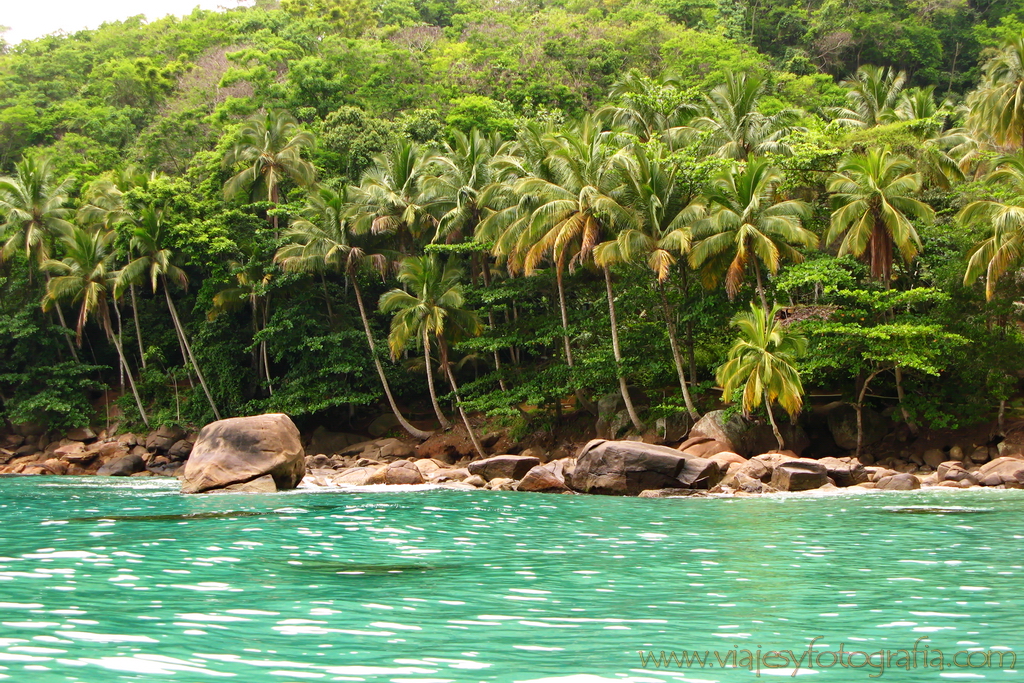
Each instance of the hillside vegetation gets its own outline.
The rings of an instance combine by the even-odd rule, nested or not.
[[[957,427],[1015,410],[1024,370],[1020,299],[1024,230],[1024,9],[1022,1],[710,0],[491,2],[472,0],[258,0],[255,7],[146,21],[140,17],[0,48],[0,411],[8,423],[44,422],[55,429],[103,419],[94,402],[108,387],[118,390],[123,425],[196,424],[231,415],[286,411],[307,426],[356,424],[391,410],[410,434],[488,414],[524,432],[550,428],[570,408],[592,409],[599,396],[619,392],[633,428],[643,432],[659,417],[701,413],[725,400],[776,423],[799,414],[813,393],[884,408],[912,427]]]

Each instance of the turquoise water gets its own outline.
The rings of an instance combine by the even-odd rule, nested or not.
[[[1024,491],[956,491],[749,499],[639,499],[437,490],[180,497],[175,480],[68,478],[0,479],[0,679],[30,683],[134,681],[337,681],[455,682],[757,681],[753,660],[742,666],[743,651],[762,650],[761,680],[805,674],[815,681],[1024,680],[1024,675],[985,653],[1017,650],[1024,658]],[[804,651],[816,635],[815,651],[892,651],[865,667],[858,655],[845,667],[827,655],[795,669],[788,660],[762,658],[770,650]],[[922,637],[917,667],[896,669],[899,653]],[[685,650],[710,651],[705,667],[676,665]],[[934,649],[942,650],[946,669],[937,669]],[[656,660],[643,663],[638,652],[655,651]],[[934,665],[923,668],[927,646]]]

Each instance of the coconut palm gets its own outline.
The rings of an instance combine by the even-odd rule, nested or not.
[[[571,270],[592,257],[594,248],[602,238],[617,229],[635,225],[635,215],[612,197],[620,182],[619,171],[614,162],[608,134],[602,133],[592,120],[586,119],[574,130],[560,134],[551,155],[558,183],[531,177],[520,180],[515,187],[519,193],[539,197],[538,205],[518,236],[514,250],[521,260],[523,271],[530,275],[544,258],[550,258],[554,265],[558,288],[567,361],[572,364],[564,286],[564,272],[567,266]],[[637,431],[643,428],[629,394],[625,376],[621,370],[622,360],[609,263],[602,266],[606,284],[613,351],[618,370],[620,390],[628,413]]]
[[[39,154],[25,156],[15,167],[15,175],[11,177],[0,177],[0,213],[5,221],[0,226],[0,237],[3,241],[3,246],[0,250],[0,260],[8,260],[19,251],[23,251],[30,262],[38,266],[49,258],[52,245],[71,227],[69,219],[73,217],[73,211],[65,206],[68,201],[73,182],[70,177],[58,182],[54,178],[54,162],[51,156]],[[66,330],[67,326],[60,303],[53,302],[61,327]],[[67,339],[69,349],[77,361],[77,353],[73,344]],[[48,283],[50,278],[49,273],[44,273]],[[31,269],[28,276],[31,282],[32,276]]]
[[[174,263],[175,257],[173,251],[165,246],[165,209],[151,204],[142,209],[136,221],[131,240],[132,248],[139,256],[125,265],[118,276],[116,293],[120,294],[125,286],[132,286],[148,279],[154,293],[162,286],[166,303],[186,362],[191,364],[217,421],[221,417],[200,367],[196,360],[186,331],[181,322],[169,288],[169,281],[187,289],[188,280],[186,272]]]
[[[789,154],[791,150],[783,138],[792,132],[805,129],[794,125],[801,112],[794,109],[784,109],[772,115],[763,114],[756,108],[766,85],[761,77],[750,74],[735,74],[730,72],[726,76],[726,81],[712,90],[706,98],[704,115],[694,120],[690,127],[677,128],[670,131],[670,139],[690,138],[695,132],[706,131],[711,134],[709,144],[715,155],[723,158],[746,159],[751,155],[770,153]]]
[[[384,154],[375,156],[373,165],[364,172],[361,183],[353,198],[360,210],[354,223],[355,231],[395,235],[402,253],[412,253],[418,239],[432,237],[427,233],[436,225],[436,219],[428,212],[421,199],[422,185],[434,160],[422,147],[410,141],[400,141]]]
[[[911,218],[930,223],[935,214],[930,207],[913,197],[921,188],[922,177],[909,160],[891,154],[887,148],[875,148],[862,155],[853,155],[844,160],[828,185],[835,206],[826,240],[830,244],[841,237],[838,255],[867,256],[873,278],[880,279],[889,287],[895,248],[908,264],[916,255],[921,243]]]
[[[481,455],[485,455],[466,414],[458,393],[458,386],[449,361],[449,340],[479,334],[483,328],[476,313],[464,308],[465,302],[461,283],[462,271],[450,261],[444,264],[435,256],[408,256],[400,265],[397,277],[408,290],[394,289],[382,295],[379,306],[382,312],[393,314],[389,343],[392,355],[396,359],[413,339],[419,338],[423,344],[428,386],[435,411],[444,429],[451,426],[441,411],[435,391],[430,359],[432,340],[438,345],[441,364],[452,388],[460,415],[475,449]]]
[[[970,109],[967,124],[981,134],[990,138],[995,145],[1005,148],[1019,148],[1024,146],[1024,34],[1018,34],[1004,41],[998,54],[985,65],[982,81],[977,89],[967,97],[966,103]]]
[[[633,262],[645,264],[654,276],[660,296],[671,349],[685,404],[690,415],[695,420],[700,418],[689,393],[673,315],[665,291],[665,284],[678,257],[688,253],[691,245],[691,223],[703,213],[703,205],[691,202],[689,197],[677,181],[677,165],[667,162],[656,149],[638,150],[631,154],[625,153],[616,156],[616,161],[622,172],[622,184],[616,193],[619,201],[630,208],[638,217],[637,226],[621,229],[613,240],[602,243],[595,248],[595,262],[611,264]]]
[[[294,220],[283,236],[287,243],[278,250],[275,259],[285,271],[320,273],[331,271],[345,276],[352,285],[371,356],[391,409],[401,426],[413,437],[427,439],[431,433],[418,429],[408,422],[398,407],[378,354],[358,280],[358,270],[370,268],[383,275],[387,271],[390,261],[384,254],[367,252],[364,248],[353,244],[351,230],[351,207],[346,189],[340,192],[320,187],[317,193],[310,196],[300,217]]]
[[[622,79],[611,86],[609,95],[618,104],[605,106],[596,112],[596,117],[614,127],[619,127],[636,136],[643,142],[659,137],[667,130],[687,125],[699,112],[699,106],[688,101],[686,94],[675,77],[667,74],[657,79],[651,78],[632,68]]]
[[[778,403],[793,419],[802,409],[803,387],[794,362],[806,351],[807,339],[791,333],[782,326],[776,316],[781,309],[777,304],[768,312],[751,302],[749,311],[737,312],[731,323],[739,328],[740,336],[729,351],[727,362],[718,369],[716,378],[723,391],[723,400],[730,401],[735,390],[742,387],[741,405],[745,416],[764,402],[780,451],[785,448],[784,440],[776,423],[772,403]]]
[[[901,103],[901,95],[908,76],[905,72],[886,67],[863,65],[857,71],[854,78],[842,81],[840,85],[848,89],[847,98],[851,107],[831,109],[827,111],[837,123],[855,128],[868,128],[892,122],[899,118],[897,108]]]
[[[964,279],[965,287],[983,275],[985,279],[986,298],[991,300],[999,280],[1007,271],[1020,265],[1024,257],[1024,206],[1019,202],[1003,202],[992,200],[979,200],[971,203],[958,214],[957,220],[964,224],[988,223],[992,234],[974,247],[970,253]],[[997,169],[986,177],[986,182],[1007,184],[1016,196],[1020,196],[1024,187],[1024,154],[1020,153],[999,159]]]
[[[768,311],[762,268],[775,275],[784,259],[796,263],[803,261],[803,256],[793,245],[812,247],[817,245],[817,236],[802,226],[802,221],[810,217],[811,209],[807,203],[797,200],[785,200],[778,196],[777,187],[782,177],[766,160],[757,158],[744,165],[734,164],[716,177],[705,199],[708,215],[694,223],[694,244],[689,254],[690,266],[700,269],[701,278],[706,287],[714,287],[724,278],[729,298],[735,297],[749,270],[754,270],[758,295],[764,310]]]
[[[224,195],[228,200],[245,194],[261,199],[265,199],[275,206],[280,202],[280,185],[287,178],[301,186],[312,185],[316,173],[313,165],[301,156],[303,150],[311,149],[314,145],[313,135],[302,129],[296,120],[287,112],[272,112],[254,117],[244,123],[239,131],[237,140],[223,158],[223,167],[232,169],[242,166],[240,170],[224,184]],[[275,213],[272,219],[274,230],[278,229],[278,219]]]
[[[42,308],[47,309],[62,300],[69,300],[79,308],[75,331],[78,345],[81,345],[83,330],[89,316],[96,316],[107,338],[115,347],[120,363],[126,374],[141,417],[148,428],[149,423],[130,368],[124,355],[119,336],[115,334],[111,324],[109,306],[114,295],[116,279],[114,264],[115,253],[111,248],[115,235],[112,231],[92,231],[76,226],[62,232],[61,241],[65,256],[62,260],[46,259],[41,266],[44,271],[55,276],[48,280]]]

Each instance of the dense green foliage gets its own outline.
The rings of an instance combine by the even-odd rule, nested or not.
[[[870,391],[899,397],[897,418],[948,427],[981,418],[1018,393],[1024,355],[1019,306],[1024,240],[1024,2],[882,2],[659,0],[653,3],[583,0],[497,5],[469,0],[258,0],[255,7],[144,22],[141,18],[0,47],[0,412],[9,423],[37,420],[60,426],[102,419],[102,388],[120,386],[126,422],[202,423],[215,417],[276,410],[337,427],[390,409],[408,419],[447,423],[454,407],[514,418],[546,419],[618,390],[636,427],[680,409],[695,416],[722,400],[715,375],[730,389],[753,375],[717,372],[730,358],[739,363],[730,320],[745,310],[750,340],[759,314],[763,340],[808,339],[806,354],[786,353],[785,390],[758,390],[746,409],[799,408],[801,392],[842,395],[860,405]],[[632,403],[630,384],[654,399],[646,413]]]

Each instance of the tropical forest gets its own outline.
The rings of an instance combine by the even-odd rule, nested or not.
[[[624,410],[614,435],[639,434],[725,406],[770,425],[782,449],[787,428],[817,400],[872,407],[907,429],[955,429],[1024,411],[1024,269],[1024,3],[1014,0],[547,0],[257,0],[254,6],[148,20],[142,17],[0,46],[0,413],[8,426],[36,422],[56,431],[97,423],[141,430],[162,425],[199,426],[231,416],[288,413],[304,431],[322,425],[344,432],[389,414],[394,434],[423,438],[435,430],[464,429],[475,444],[497,428],[518,436],[556,430],[574,415],[596,415],[609,396]]]

